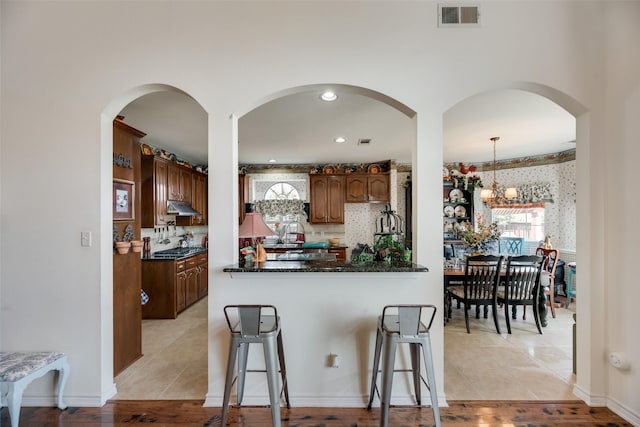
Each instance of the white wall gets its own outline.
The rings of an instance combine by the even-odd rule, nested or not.
[[[640,424],[640,403],[633,385],[640,383],[638,369],[619,373],[606,365],[606,353],[612,348],[640,361],[640,348],[631,325],[635,323],[633,303],[638,292],[630,262],[622,268],[625,257],[632,258],[636,244],[620,228],[620,215],[611,211],[635,180],[632,163],[640,130],[637,126],[639,71],[638,53],[640,2],[482,2],[482,27],[471,29],[438,29],[435,2],[80,2],[1,2],[1,30],[0,231],[0,345],[2,349],[54,349],[68,352],[73,371],[66,389],[70,405],[97,404],[112,394],[110,302],[111,267],[110,220],[110,120],[127,102],[145,91],[144,85],[159,83],[174,86],[192,95],[209,114],[210,236],[216,243],[210,253],[209,397],[218,396],[222,391],[221,374],[225,343],[222,332],[221,303],[243,299],[252,286],[240,286],[219,270],[234,261],[237,211],[236,203],[237,117],[281,91],[301,85],[334,81],[373,89],[399,100],[417,112],[414,187],[415,222],[414,239],[419,263],[429,266],[420,300],[441,297],[441,259],[439,210],[430,208],[441,203],[442,114],[463,98],[494,88],[525,88],[549,97],[577,116],[578,238],[581,292],[578,299],[578,393],[586,402],[609,405]],[[434,337],[439,384],[443,384],[442,328],[435,326]],[[296,395],[321,396],[313,378],[297,378]],[[31,402],[52,402],[45,379],[28,392]],[[347,379],[361,374],[353,365],[332,386],[356,393]],[[80,248],[81,230],[94,232],[94,247]],[[309,278],[312,287],[322,285],[324,278]],[[352,343],[340,342],[338,352]]]

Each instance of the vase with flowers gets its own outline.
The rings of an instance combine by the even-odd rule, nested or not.
[[[487,224],[481,214],[476,214],[476,226],[474,229],[473,225],[467,222],[461,225],[460,237],[466,246],[470,251],[472,255],[479,255],[488,253],[493,246],[494,249],[501,235],[501,231],[498,227],[498,223],[494,222]]]

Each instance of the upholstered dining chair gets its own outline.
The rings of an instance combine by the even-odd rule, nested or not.
[[[511,334],[511,326],[509,312],[510,306],[512,310],[512,318],[516,320],[516,307],[520,305],[524,306],[531,305],[534,313],[535,322],[539,333],[542,334],[541,324],[538,311],[536,307],[540,290],[540,279],[543,260],[543,256],[529,256],[523,255],[510,257],[507,263],[505,279],[497,289],[496,294],[496,304],[502,304],[504,307],[505,316],[508,333]]]
[[[545,295],[547,296],[551,309],[552,317],[556,319],[555,306],[555,273],[557,264],[559,257],[559,253],[557,249],[551,249],[537,248],[535,254],[543,257],[542,269],[549,273],[549,281],[548,286],[545,291]]]
[[[449,311],[448,315],[450,318],[451,312],[451,299],[455,299],[458,303],[462,303],[464,307],[465,321],[467,333],[470,333],[469,320],[469,316],[468,311],[472,305],[476,305],[476,318],[479,318],[480,306],[484,306],[484,318],[488,318],[488,306],[492,306],[492,312],[497,333],[501,333],[497,317],[497,308],[495,298],[495,294],[500,276],[501,268],[503,257],[490,255],[468,256],[466,263],[463,284],[459,286],[452,286],[447,289],[449,301]]]
[[[499,241],[499,253],[506,255],[522,255],[524,248],[524,237],[501,237]]]

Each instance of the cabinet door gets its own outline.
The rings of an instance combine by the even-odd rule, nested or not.
[[[180,175],[179,184],[180,188],[181,200],[187,202],[192,202],[192,173],[188,170],[180,167]]]
[[[154,225],[164,225],[167,221],[167,188],[168,166],[165,162],[159,161],[154,161],[154,190],[155,196],[153,201],[155,212],[155,221]]]
[[[369,175],[367,178],[367,185],[368,201],[373,202],[389,202],[390,198],[389,195],[389,175]]]
[[[186,307],[188,307],[194,303],[198,300],[198,271],[197,267],[189,269],[186,273]]]
[[[310,175],[310,223],[344,223],[344,203],[345,199],[344,192],[344,176]]]
[[[200,271],[199,275],[198,288],[198,298],[202,298],[208,294],[208,265],[205,263],[199,266]]]
[[[186,272],[181,272],[176,275],[176,311],[178,312],[183,311],[186,307],[186,297],[187,281],[187,277]]]
[[[178,165],[170,164],[168,168],[168,192],[168,199],[172,201],[178,201],[191,202],[191,177],[192,175],[190,171]]]
[[[325,176],[310,175],[310,223],[326,223],[328,218],[328,193],[327,180]]]
[[[344,224],[344,206],[345,200],[344,177],[340,176],[331,176],[327,178],[328,184],[328,216],[327,223],[337,223]]]
[[[203,215],[193,217],[194,225],[207,225],[207,178],[203,175],[197,174],[193,174],[192,184],[193,182],[192,195],[193,195],[192,202],[192,206],[198,211]]]
[[[346,177],[346,203],[359,203],[368,201],[367,194],[367,177],[360,175],[352,175]]]
[[[196,210],[202,213],[202,215],[196,216],[176,216],[176,224],[183,226],[190,226],[207,225],[207,219],[206,213],[207,207],[207,177],[198,173],[193,173],[191,176],[192,183],[191,190],[192,195],[191,200],[192,207]]]
[[[176,165],[169,165],[168,169],[167,186],[167,196],[168,200],[175,201],[182,201],[181,196],[180,181],[181,177],[180,172],[181,172],[180,168]]]

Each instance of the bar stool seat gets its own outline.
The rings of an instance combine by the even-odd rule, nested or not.
[[[246,372],[266,372],[269,392],[273,426],[281,427],[280,406],[280,397],[284,393],[287,408],[290,408],[288,389],[280,323],[280,319],[274,306],[270,305],[228,305],[223,308],[230,332],[230,344],[223,401],[222,416],[222,426],[226,425],[229,409],[230,394],[233,384],[237,379],[237,405],[240,406],[243,398]],[[247,370],[249,343],[262,343],[265,360],[265,370]],[[282,384],[282,391],[278,391],[278,373],[280,373]],[[236,356],[238,360],[238,371],[236,379],[234,375]]]
[[[393,376],[394,372],[411,371],[413,375],[413,380],[417,405],[421,405],[421,381],[425,384],[430,394],[432,409],[436,426],[441,426],[435,377],[429,331],[435,317],[436,307],[432,305],[389,305],[384,307],[382,315],[378,317],[378,322],[369,402],[367,407],[370,411],[375,394],[378,390],[376,383],[380,366],[380,357],[383,352],[383,365],[381,371],[382,375],[380,400],[381,410],[380,427],[388,426],[389,410]],[[395,356],[397,345],[403,343],[410,344],[412,370],[395,370]],[[422,351],[427,375],[427,382],[420,373],[420,347]],[[429,318],[428,327],[421,320],[423,310]]]

